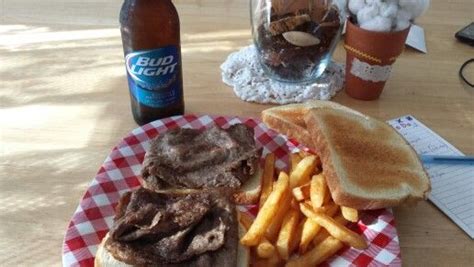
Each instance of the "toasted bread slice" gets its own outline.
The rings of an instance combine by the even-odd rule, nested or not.
[[[304,117],[307,129],[311,133],[312,143],[321,158],[324,173],[334,201],[339,205],[351,207],[357,209],[375,209],[395,206],[405,202],[412,202],[426,198],[430,190],[430,181],[416,153],[404,139],[391,127],[387,124],[378,120],[341,109],[329,108],[317,108],[309,110]]]
[[[293,104],[273,107],[262,111],[262,120],[268,127],[277,131],[303,144],[312,149],[314,149],[314,147],[311,135],[307,129],[304,117],[309,110],[315,108],[323,108],[327,107],[331,108],[344,110],[350,112],[363,116],[361,113],[339,104],[329,101],[314,100],[299,104]]]

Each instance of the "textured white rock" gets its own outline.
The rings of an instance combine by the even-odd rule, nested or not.
[[[305,32],[297,31],[289,31],[282,34],[286,41],[296,46],[304,47],[309,46],[316,45],[320,43],[320,39],[311,34]]]

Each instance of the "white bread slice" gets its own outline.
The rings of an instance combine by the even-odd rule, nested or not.
[[[314,149],[312,142],[311,134],[308,132],[304,118],[304,116],[311,108],[325,108],[325,107],[344,110],[350,112],[363,116],[362,114],[345,106],[329,101],[314,100],[303,103],[278,106],[264,110],[261,114],[263,122],[270,128],[275,130],[289,137],[294,139],[308,147]]]
[[[413,202],[426,198],[430,190],[430,181],[416,153],[406,141],[388,124],[366,116],[362,116],[346,110],[330,108],[317,108],[309,110],[304,117],[307,129],[310,133],[317,153],[321,157],[323,172],[331,192],[332,197],[336,204],[357,209],[375,209],[395,206],[400,204]]]
[[[94,266],[97,267],[133,267],[133,266],[118,260],[114,258],[112,254],[104,247],[105,243],[109,237],[109,233],[107,233],[107,234],[102,240],[97,250],[94,262]]]
[[[254,174],[246,182],[243,186],[233,193],[232,197],[232,201],[236,204],[241,205],[248,205],[258,203],[262,187],[263,180],[262,178],[263,172],[262,168],[258,167]]]
[[[109,237],[108,233],[103,239],[99,246],[95,257],[94,264],[95,267],[133,267],[133,266],[118,260],[114,258],[112,254],[105,249],[104,245],[106,241]],[[237,267],[246,267],[250,266],[250,251],[248,247],[242,246],[238,241],[237,262]],[[239,229],[238,227],[239,235],[239,239],[245,234],[245,230],[243,226],[239,222]]]

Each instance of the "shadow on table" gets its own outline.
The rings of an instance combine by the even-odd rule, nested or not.
[[[136,126],[131,116],[120,35],[117,28],[101,28],[64,26],[58,27],[11,25],[0,25],[0,50],[2,61],[0,68],[1,85],[0,96],[0,123],[2,127],[2,160],[0,164],[0,220],[3,224],[0,228],[1,243],[0,261],[11,266],[40,264],[46,266],[51,266],[51,250],[60,251],[62,239],[69,219],[106,156],[119,140]],[[249,37],[249,32],[242,30],[188,34],[183,37],[183,55],[189,60],[206,61],[206,53],[218,51],[224,56],[239,47],[242,39]],[[35,238],[37,246],[33,246],[31,238]],[[10,256],[22,254],[21,258]],[[51,240],[56,243],[52,249]]]

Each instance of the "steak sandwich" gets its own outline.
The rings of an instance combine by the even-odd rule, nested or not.
[[[223,191],[213,191],[207,190],[176,193],[159,193],[141,187],[138,190],[125,194],[121,199],[117,207],[117,211],[112,228],[102,242],[96,255],[95,266],[163,266],[167,267],[188,266],[239,266],[236,264],[248,262],[247,253],[242,247],[238,252],[239,225],[237,221],[235,208]]]
[[[214,126],[208,129],[199,130],[178,128],[169,131],[152,140],[144,159],[141,180],[143,186],[132,192],[127,193],[122,196],[116,208],[116,214],[111,229],[98,248],[95,261],[95,266],[177,266],[222,266],[226,267],[249,266],[249,249],[239,245],[239,235],[243,232],[237,219],[235,204],[257,203],[261,188],[261,174],[259,170],[259,162],[261,150],[256,148],[253,130],[242,124],[237,124],[225,129]]]
[[[323,173],[331,193],[332,198],[336,204],[361,210],[390,207],[405,203],[411,203],[426,198],[430,190],[430,181],[416,153],[411,147],[392,127],[385,123],[333,102],[315,101],[307,103],[283,106],[268,109],[262,112],[262,119],[268,126],[301,142],[308,147],[312,148],[321,158]]]
[[[223,129],[216,126],[203,130],[177,128],[160,135],[152,141],[151,145],[144,158],[142,173],[142,183],[144,187],[154,190],[170,190],[216,188],[229,188],[234,190],[233,199],[237,204],[251,204],[257,202],[261,186],[261,173],[259,167],[259,162],[261,150],[256,148],[253,129],[243,124],[231,125],[228,129]]]

